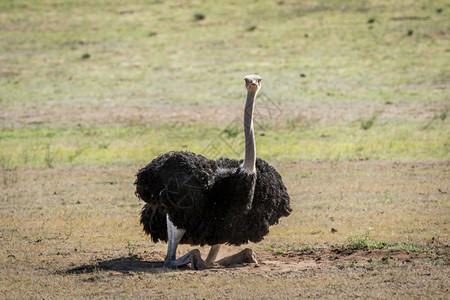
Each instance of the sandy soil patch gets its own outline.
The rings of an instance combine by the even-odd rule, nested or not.
[[[233,271],[242,273],[279,272],[299,272],[311,269],[318,269],[335,267],[340,268],[351,266],[357,266],[372,269],[380,265],[390,265],[409,264],[416,263],[427,260],[432,261],[438,261],[445,266],[450,266],[450,252],[440,253],[414,252],[410,252],[403,250],[373,249],[360,249],[354,250],[343,247],[341,248],[326,248],[316,249],[299,252],[289,252],[281,254],[274,253],[273,251],[265,251],[257,253],[258,264],[250,264],[238,265],[226,268],[219,266],[215,266],[203,271],[212,273]],[[72,268],[65,271],[69,274],[76,274],[91,273],[98,270],[116,272],[124,274],[131,272],[156,273],[176,271],[201,272],[190,270],[189,266],[175,269],[168,268],[163,265],[164,253],[160,252],[157,253],[145,254],[138,258],[134,257],[121,257],[100,261],[94,264],[83,265]]]

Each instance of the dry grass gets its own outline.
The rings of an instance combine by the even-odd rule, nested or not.
[[[414,162],[405,163],[361,161],[362,162],[346,162],[335,164],[329,162],[292,164],[285,167],[284,175],[294,183],[290,191],[298,195],[301,207],[293,206],[302,212],[285,221],[297,230],[289,232],[289,236],[305,243],[344,243],[347,237],[353,235],[361,235],[370,230],[370,238],[394,243],[398,242],[426,244],[435,239],[447,242],[450,232],[446,225],[449,221],[448,182],[450,166],[448,161]],[[331,234],[331,227],[339,231]]]
[[[138,166],[55,168],[17,168],[17,182],[2,187],[1,212],[1,282],[0,294],[4,298],[48,298],[75,297],[104,298],[193,297],[253,298],[310,296],[317,297],[428,297],[445,298],[449,273],[448,227],[450,212],[447,183],[450,163],[437,161],[402,163],[373,161],[351,162],[284,163],[277,166],[283,174],[293,199],[294,213],[272,228],[271,233],[262,243],[250,246],[256,250],[261,262],[259,268],[251,267],[224,269],[218,268],[206,271],[171,270],[161,267],[166,245],[151,243],[141,230],[138,219],[141,204],[133,195],[133,176]],[[348,252],[349,246],[356,242],[363,242],[361,249]],[[230,247],[225,250],[222,255],[237,251]],[[179,253],[187,251],[189,247],[181,246]],[[381,248],[380,253],[366,246]],[[365,232],[371,232],[365,241]],[[66,273],[72,269],[80,271]]]

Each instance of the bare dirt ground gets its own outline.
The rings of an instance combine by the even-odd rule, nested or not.
[[[108,125],[117,124],[126,125],[172,123],[228,123],[241,114],[243,102],[204,105],[186,104],[173,105],[153,103],[146,104],[142,103],[136,104],[105,100],[104,102],[96,104],[90,103],[88,99],[80,101],[68,101],[55,105],[51,103],[39,104],[25,103],[3,104],[3,109],[0,110],[0,124],[5,127],[12,126],[23,126],[36,124],[66,126],[81,125]],[[405,101],[394,103],[367,103],[363,102],[351,103],[306,103],[302,102],[280,103],[262,98],[260,105],[256,108],[260,110],[260,116],[276,120],[281,115],[283,120],[291,119],[322,124],[334,124],[344,122],[350,122],[376,114],[381,121],[403,120],[412,121],[422,121],[431,119],[441,112],[450,108],[450,102],[426,102]]]
[[[274,272],[278,273],[283,272],[300,272],[308,270],[317,270],[336,267],[342,269],[347,267],[364,268],[368,270],[372,270],[380,266],[389,264],[400,265],[416,264],[425,261],[433,261],[442,263],[443,266],[450,266],[450,258],[448,246],[446,246],[445,253],[425,252],[412,252],[403,250],[373,249],[368,248],[355,250],[344,247],[336,248],[323,248],[307,250],[297,252],[291,251],[281,254],[271,251],[261,251],[257,253],[258,264],[237,265],[232,267],[227,268],[219,266],[212,267],[202,271],[212,273],[229,271],[238,272],[243,274],[266,273]],[[123,257],[110,259],[97,262],[93,264],[79,266],[66,270],[66,274],[79,274],[92,273],[99,270],[108,271],[124,274],[132,272],[155,273],[179,271],[192,272],[200,272],[191,270],[188,266],[176,270],[164,267],[163,262],[165,255],[162,251],[157,253],[145,254],[139,257]],[[232,253],[230,248],[226,251]]]
[[[445,299],[449,289],[447,280],[450,274],[450,257],[448,253],[436,253],[410,252],[402,250],[372,249],[324,248],[291,253],[277,254],[272,251],[262,251],[258,253],[259,263],[237,266],[231,268],[215,267],[202,271],[192,271],[188,267],[175,270],[166,268],[162,265],[163,253],[146,254],[139,258],[129,258],[123,257],[100,261],[94,264],[81,266],[69,269],[64,276],[88,276],[86,280],[96,281],[95,274],[106,273],[110,276],[124,276],[137,275],[141,279],[151,276],[165,274],[170,278],[181,280],[189,280],[193,278],[220,278],[229,284],[221,287],[210,286],[220,291],[214,298],[252,298],[257,296],[268,299],[306,297],[322,298],[343,297],[361,297],[378,298],[429,297]],[[239,294],[234,291],[237,285],[241,291],[247,287],[255,290],[251,296],[248,292]],[[190,296],[188,291],[176,295],[191,298],[193,291]],[[168,297],[174,294],[169,290],[161,295]],[[422,286],[418,287],[416,282],[421,282]],[[255,281],[260,285],[255,287]],[[324,284],[319,284],[322,279]]]

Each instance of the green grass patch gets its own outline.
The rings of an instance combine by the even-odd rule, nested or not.
[[[179,124],[175,125],[143,126],[118,126],[72,127],[68,128],[39,126],[10,129],[5,128],[0,131],[1,155],[3,160],[14,166],[27,165],[38,165],[50,167],[62,164],[100,164],[145,162],[150,160],[159,154],[171,151],[192,151],[213,158],[224,156],[235,158],[243,158],[244,137],[241,129],[230,135],[225,126],[200,124]],[[315,125],[296,130],[284,126],[272,126],[266,129],[263,135],[257,135],[257,150],[258,156],[270,161],[352,160],[371,159],[403,160],[420,159],[449,159],[449,138],[441,133],[447,125],[442,121],[436,122],[425,130],[421,129],[423,124],[406,122],[377,124],[369,130],[362,130],[357,123],[337,125]]]
[[[14,127],[19,120],[9,119],[9,110],[33,116],[42,108],[52,110],[57,121],[59,110],[73,112],[123,106],[150,107],[154,104],[166,107],[169,113],[171,105],[184,104],[207,105],[242,101],[242,77],[255,71],[264,77],[264,90],[275,102],[296,103],[385,103],[448,103],[448,77],[450,65],[441,62],[448,53],[448,9],[443,9],[445,1],[399,1],[394,4],[389,1],[308,1],[304,2],[270,1],[247,2],[236,5],[230,2],[177,5],[162,1],[122,1],[119,5],[103,1],[8,1],[0,3],[0,62],[0,109],[3,113],[0,136],[0,155],[14,165],[40,165],[50,167],[61,164],[146,162],[158,154],[171,150],[188,150],[213,156],[224,155],[237,158],[242,157],[243,145],[240,132],[233,129],[221,134],[224,127],[220,124],[137,126],[100,126],[90,119],[92,127],[58,127],[58,121],[52,122],[52,129],[23,122],[23,128]],[[348,124],[326,125],[314,124],[297,127],[296,120],[288,120],[286,125],[269,128],[258,139],[258,156],[276,161],[379,159],[445,159],[449,157],[448,121],[446,108],[428,122],[401,121],[385,123],[375,116]]]
[[[370,249],[386,249],[394,251],[399,250],[410,252],[418,252],[437,253],[441,254],[444,253],[448,253],[448,249],[444,246],[440,245],[423,245],[403,243],[392,243],[385,241],[379,241],[370,239],[370,231],[368,231],[363,234],[356,236],[349,236],[347,244],[343,245],[334,245],[335,248],[345,248],[353,250]]]
[[[326,246],[314,245],[305,245],[303,246],[292,246],[278,247],[274,247],[270,246],[261,248],[262,250],[271,251],[277,254],[283,254],[291,252],[301,253],[310,251],[316,249],[324,248]]]
[[[369,239],[370,234],[366,233],[360,236],[350,236],[348,239],[348,243],[342,244],[331,245],[332,249],[345,249],[356,250],[379,249],[384,249],[392,251],[397,251],[395,250],[410,252],[443,254],[448,253],[448,249],[442,245],[425,245],[402,243],[392,243],[384,241],[378,241]],[[261,250],[266,251],[271,251],[277,254],[296,253],[303,253],[320,249],[325,249],[331,247],[328,245],[308,245],[296,246],[290,245],[288,246],[279,246],[275,247],[271,246],[262,247]]]
[[[258,72],[263,76],[266,90],[284,101],[328,102],[448,101],[447,83],[450,66],[441,61],[448,53],[448,29],[449,9],[436,14],[436,9],[445,7],[445,1],[399,1],[394,4],[390,1],[310,1],[302,2],[272,1],[244,2],[237,5],[231,2],[179,5],[162,1],[123,1],[119,4],[106,1],[41,1],[3,1],[0,5],[0,21],[1,31],[0,58],[2,65],[0,80],[1,103],[26,102],[42,104],[54,101],[79,103],[84,99],[122,101],[184,103],[202,103],[232,101],[242,79],[247,73]]]

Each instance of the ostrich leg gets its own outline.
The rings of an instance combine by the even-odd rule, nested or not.
[[[228,257],[222,258],[221,260],[217,261],[217,263],[223,266],[229,267],[237,264],[248,263],[253,263],[258,264],[256,257],[254,253],[251,249],[247,248],[238,253]]]
[[[207,267],[200,254],[200,250],[196,249],[190,251],[178,259],[176,259],[176,250],[181,239],[185,232],[185,229],[179,229],[172,223],[166,214],[167,223],[168,237],[168,249],[166,257],[164,261],[164,265],[171,267],[177,267],[184,266],[190,263],[193,270],[199,269],[201,270]]]
[[[221,244],[217,244],[212,246],[211,247],[210,251],[205,261],[206,265],[209,267],[213,266],[217,257],[217,255],[220,249]]]
[[[254,253],[251,249],[247,248],[238,253],[228,257],[223,258],[216,262],[216,260],[221,244],[216,245],[212,246],[205,262],[208,267],[212,267],[216,263],[223,266],[227,267],[239,264],[248,263],[252,263],[259,264]]]

